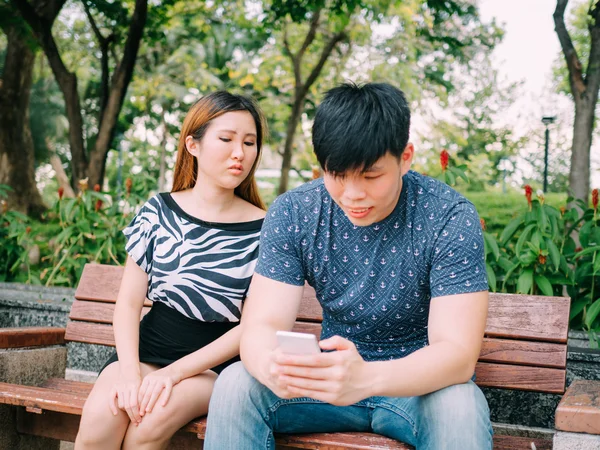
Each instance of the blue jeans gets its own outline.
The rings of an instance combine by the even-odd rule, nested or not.
[[[343,431],[374,432],[410,444],[420,449],[448,450],[479,450],[492,449],[492,430],[487,402],[481,390],[472,382],[448,387],[427,395],[415,397],[371,397],[349,406],[336,406],[308,398],[282,399],[251,376],[239,361],[225,369],[217,379],[210,402],[204,450],[255,450],[275,448],[273,432],[286,433],[330,432]]]

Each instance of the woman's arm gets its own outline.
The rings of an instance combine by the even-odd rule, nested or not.
[[[240,324],[209,344],[161,369],[150,373],[145,376],[139,390],[138,400],[140,407],[138,413],[142,416],[151,411],[160,397],[163,407],[168,402],[173,386],[185,379],[199,374],[226,361],[239,354],[240,339],[242,332],[242,327]]]
[[[114,334],[120,369],[120,381],[114,386],[109,400],[113,413],[117,413],[114,401],[116,397],[118,401],[118,407],[126,411],[132,421],[140,421],[137,398],[141,379],[139,359],[139,329],[140,317],[147,290],[148,276],[135,262],[132,258],[128,256],[114,311],[113,320]]]

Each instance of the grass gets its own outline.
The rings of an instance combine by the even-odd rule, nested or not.
[[[458,190],[475,205],[480,216],[486,223],[487,231],[493,234],[500,233],[513,217],[525,210],[527,204],[525,196],[523,192],[513,190],[506,193],[499,191],[485,191],[479,192],[467,191],[458,186]],[[261,178],[261,181],[270,183],[273,187],[267,187],[264,183],[260,190],[263,199],[269,206],[276,197],[277,188],[279,180],[275,178]],[[558,209],[566,204],[567,195],[559,193],[546,193],[546,203]]]

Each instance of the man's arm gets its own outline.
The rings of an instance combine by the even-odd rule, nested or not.
[[[242,336],[240,346],[240,355],[246,369],[258,380],[275,391],[270,373],[273,354],[273,350],[277,348],[276,331],[281,330],[287,331],[292,330],[302,298],[303,286],[296,286],[273,280],[255,273],[252,280],[242,314]]]
[[[285,386],[291,396],[306,396],[334,404],[343,405],[351,404],[371,396],[414,396],[423,395],[451,385],[467,382],[473,374],[480,351],[487,315],[488,291],[433,298],[431,304],[428,327],[430,344],[402,359],[387,361],[364,362],[353,344],[346,339],[336,336],[321,342],[321,348],[338,351],[317,355],[306,356],[296,355],[278,355],[275,361],[283,367],[283,373],[279,378],[279,384]]]

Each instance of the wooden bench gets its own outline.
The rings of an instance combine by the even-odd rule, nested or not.
[[[569,308],[569,298],[503,294],[490,294],[490,304],[485,336],[481,353],[476,369],[477,384],[481,386],[560,394],[565,392],[567,339]],[[70,441],[75,438],[83,406],[92,384],[51,377],[39,386],[26,386],[0,382],[0,403],[17,406],[16,421],[19,433]],[[64,337],[66,341],[114,346],[112,323],[113,310],[123,271],[122,267],[88,264],[85,268],[75,295]],[[282,448],[328,449],[358,449],[375,448],[408,449],[412,447],[375,434],[343,432],[277,436],[277,443]],[[306,286],[295,330],[319,334],[322,320],[321,310],[313,289]],[[175,436],[170,448],[199,448],[198,439],[203,440],[205,431],[205,418],[200,418],[183,427]],[[494,441],[494,449],[533,448],[539,450],[552,448],[552,439],[496,435]],[[12,340],[29,346],[48,344],[49,334],[47,330],[40,333],[7,329],[0,331],[0,344],[10,345],[11,336],[20,333],[29,337]],[[143,315],[149,311],[150,301],[144,304]]]

